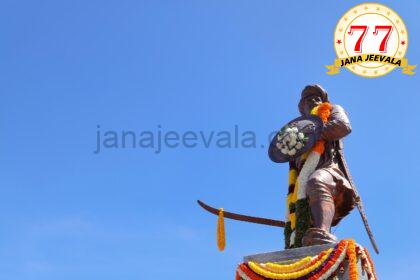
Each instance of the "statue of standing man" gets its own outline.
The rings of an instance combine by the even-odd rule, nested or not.
[[[347,215],[355,206],[354,191],[348,179],[340,150],[344,148],[341,140],[351,132],[351,126],[347,113],[340,105],[330,104],[327,92],[319,85],[308,85],[303,89],[298,107],[299,111],[303,118],[318,117],[322,118],[319,137],[314,147],[298,157],[298,149],[304,145],[306,140],[304,134],[300,133],[297,128],[289,127],[274,138],[269,149],[269,157],[276,162],[284,162],[285,154],[290,156],[289,161],[290,169],[286,224],[285,231],[287,248],[339,242],[331,232],[331,227],[337,225],[341,219]]]

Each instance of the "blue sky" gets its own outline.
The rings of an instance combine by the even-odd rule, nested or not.
[[[280,229],[230,221],[226,223],[227,247],[224,253],[218,253],[215,241],[216,219],[197,207],[195,200],[199,198],[216,206],[247,214],[282,219],[287,188],[287,166],[271,163],[264,148],[230,148],[205,147],[164,149],[158,154],[149,148],[108,148],[95,155],[97,125],[101,132],[130,130],[140,133],[146,131],[232,131],[236,124],[241,131],[253,130],[260,140],[298,114],[296,107],[301,89],[309,83],[320,83],[328,90],[332,102],[341,104],[350,114],[354,132],[345,140],[347,160],[365,203],[368,216],[382,252],[374,257],[381,279],[409,279],[420,273],[418,263],[418,188],[420,141],[418,107],[420,103],[418,75],[408,76],[397,70],[384,77],[373,79],[361,78],[345,70],[337,76],[326,76],[324,65],[332,63],[335,55],[332,42],[335,25],[342,14],[360,1],[297,1],[290,3],[275,1],[5,1],[0,4],[1,63],[0,142],[0,278],[17,280],[116,279],[233,279],[235,267],[244,255],[283,249],[283,235]],[[381,1],[400,13],[408,28],[410,41],[407,57],[412,64],[419,63],[419,2],[413,1]],[[341,238],[351,237],[371,248],[357,212],[353,212],[334,232]]]

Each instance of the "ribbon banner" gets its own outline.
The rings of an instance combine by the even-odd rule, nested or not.
[[[326,74],[333,75],[340,73],[340,68],[349,66],[353,64],[357,64],[365,62],[378,62],[384,64],[389,64],[397,67],[402,68],[402,74],[412,75],[416,73],[412,70],[418,65],[409,65],[407,58],[398,58],[384,55],[374,54],[363,54],[344,58],[338,58],[334,60],[334,64],[324,66],[329,70]]]

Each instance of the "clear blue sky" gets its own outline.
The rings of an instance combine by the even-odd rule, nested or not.
[[[360,1],[297,1],[287,4],[281,1],[4,1],[0,5],[0,93],[0,150],[0,278],[17,280],[152,279],[233,279],[235,267],[244,255],[283,249],[283,235],[280,229],[236,222],[226,222],[227,246],[225,253],[218,253],[215,242],[216,218],[198,209],[195,200],[199,198],[216,206],[247,214],[283,219],[287,186],[287,166],[271,163],[264,148],[243,149],[195,148],[164,149],[159,155],[145,148],[106,149],[95,155],[97,125],[101,131],[144,130],[187,131],[233,130],[236,124],[240,130],[254,130],[260,139],[298,114],[296,107],[300,91],[306,84],[320,83],[328,90],[333,103],[339,103],[350,113],[354,131],[346,140],[346,156],[365,203],[368,215],[382,253],[374,257],[381,279],[412,279],[411,275],[418,275],[419,226],[418,221],[420,158],[419,74],[409,77],[397,70],[384,77],[373,79],[361,78],[345,70],[337,76],[327,76],[325,66],[334,60],[333,31],[340,15]],[[407,56],[412,64],[419,64],[419,1],[381,1],[400,13],[408,28],[410,43]],[[371,248],[357,212],[353,212],[334,232],[341,238],[352,237]]]

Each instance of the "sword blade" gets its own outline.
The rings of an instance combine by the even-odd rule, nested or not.
[[[251,216],[244,215],[226,211],[222,211],[225,218],[241,221],[253,223],[266,225],[278,227],[283,227],[285,226],[285,222],[283,221],[264,218]],[[210,206],[199,200],[197,200],[197,202],[202,208],[211,213],[215,215],[219,215],[219,210]]]
[[[354,182],[351,175],[346,161],[345,162],[344,154],[341,148],[338,151],[340,156],[338,158],[344,170],[344,174],[347,178],[354,192],[354,196],[356,203],[357,207],[363,222],[367,233],[371,243],[376,253],[379,254],[379,250],[373,234],[368,222],[363,206],[363,204],[360,197]]]
[[[379,249],[376,242],[370,227],[365,213],[363,207],[362,203],[360,200],[357,202],[357,206],[361,217],[364,224],[365,228],[367,232],[372,245],[376,253],[379,254]]]

